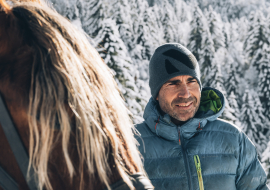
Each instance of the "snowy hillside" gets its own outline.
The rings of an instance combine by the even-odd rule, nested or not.
[[[128,107],[134,116],[134,123],[142,121],[143,111],[150,97],[150,91],[148,85],[148,63],[153,52],[158,46],[167,42],[178,42],[188,47],[196,57],[201,68],[203,86],[209,86],[217,88],[225,94],[227,105],[222,118],[231,121],[244,130],[255,145],[270,179],[270,145],[269,141],[270,129],[270,28],[269,0],[240,0],[236,1],[226,0],[221,1],[209,0],[129,0],[50,0],[57,11],[69,19],[78,27],[85,31],[105,62],[111,69],[119,86],[126,100]]]

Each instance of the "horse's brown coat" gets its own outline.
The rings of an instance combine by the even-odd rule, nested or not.
[[[56,140],[54,149],[51,154],[49,165],[50,176],[53,188],[56,189],[61,189],[72,190],[76,189],[80,186],[80,182],[79,175],[74,177],[72,183],[68,175],[67,168],[64,162],[63,163],[64,158],[62,153],[61,142]],[[0,126],[0,164],[7,172],[18,184],[21,190],[27,190],[28,188],[23,176],[18,166],[14,156],[6,138],[1,125]],[[19,133],[26,148],[29,147],[29,132],[26,112],[24,110],[17,102],[15,99],[14,102],[7,102],[7,106],[14,123],[17,127]],[[86,183],[84,189],[102,189],[106,187],[101,184],[96,175],[90,178],[94,180],[90,184]],[[71,138],[70,147],[70,151],[72,159],[74,164],[79,163],[78,156],[76,151],[75,138]],[[122,149],[124,161],[127,166],[128,170],[132,173],[137,172],[132,164],[128,163],[127,159],[128,157]],[[112,168],[111,184],[121,179],[119,173]],[[109,160],[111,166],[113,166],[112,156]],[[85,179],[87,180],[88,175],[85,173]],[[79,168],[76,168],[77,173]]]
[[[0,30],[0,93],[1,93],[9,111],[13,121],[28,152],[29,146],[29,132],[27,112],[31,75],[32,61],[33,63],[32,51],[31,47],[27,44],[19,34],[21,32],[15,23],[16,18],[11,15],[8,16],[6,13],[0,10],[0,21],[1,25]],[[69,177],[66,164],[63,160],[65,160],[63,154],[61,144],[61,138],[59,139],[55,138],[54,147],[50,155],[48,170],[49,176],[53,189],[62,189],[69,190],[79,189],[80,185],[80,175],[76,175],[72,180]],[[26,182],[21,172],[10,147],[0,124],[0,164],[13,179],[17,182],[21,190],[28,190]],[[138,166],[127,153],[125,145],[123,143],[119,150],[123,159],[123,163],[131,174],[138,172],[140,172]],[[85,184],[84,189],[91,189],[95,190],[104,189],[105,185],[101,183],[98,177],[93,174],[90,177],[84,169]],[[76,174],[78,174],[81,168],[76,168],[79,164],[79,158],[76,147],[75,137],[73,133],[71,136],[69,147],[69,152],[74,166]],[[114,167],[114,157],[110,154],[108,161],[113,173],[109,176],[111,184],[121,179],[119,172]],[[56,135],[58,133],[56,129]]]

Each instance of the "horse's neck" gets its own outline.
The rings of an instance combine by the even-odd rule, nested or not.
[[[0,126],[0,164],[7,173],[19,184],[21,190],[22,189],[28,190],[28,187],[21,172],[14,155],[10,147],[7,139],[2,128],[1,123]],[[29,142],[29,132],[26,112],[22,110],[19,103],[17,106],[15,106],[16,102],[10,103],[12,99],[5,98],[8,100],[7,103],[7,108],[9,111],[15,126],[19,126],[21,127],[17,127],[17,129],[20,135],[22,141],[28,152]]]
[[[49,169],[49,177],[52,184],[53,189],[76,189],[80,186],[80,182],[79,167],[75,168],[76,175],[73,177],[72,184],[67,171],[66,163],[62,161],[64,160],[64,156],[62,153],[61,139],[59,142],[56,142],[51,154],[48,167]],[[6,171],[19,185],[20,189],[27,190],[28,188],[24,178],[21,172],[7,140],[0,124],[0,164]],[[27,113],[25,112],[23,107],[13,102],[7,102],[7,107],[9,111],[13,121],[28,152],[29,146],[29,130],[27,117]],[[85,189],[93,189],[97,190],[105,188],[105,185],[101,183],[98,176],[89,176],[85,170],[84,174],[85,182]],[[133,174],[139,172],[135,162],[134,164],[127,153],[123,145],[120,150],[123,160],[123,162],[129,172],[129,173]],[[116,182],[121,179],[119,172],[116,168],[112,154],[110,154],[108,162],[112,169],[112,173],[109,177],[111,184]],[[79,166],[79,158],[77,153],[75,137],[71,139],[70,144],[75,146],[70,146],[69,150],[73,164]],[[93,179],[90,184],[89,179]]]

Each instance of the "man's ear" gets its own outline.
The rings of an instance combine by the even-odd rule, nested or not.
[[[157,102],[158,100],[158,95],[156,98]]]

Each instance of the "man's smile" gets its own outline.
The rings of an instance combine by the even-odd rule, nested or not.
[[[193,104],[193,102],[187,102],[189,103],[184,103],[178,104],[176,105],[177,109],[183,110],[187,110],[191,108]]]

